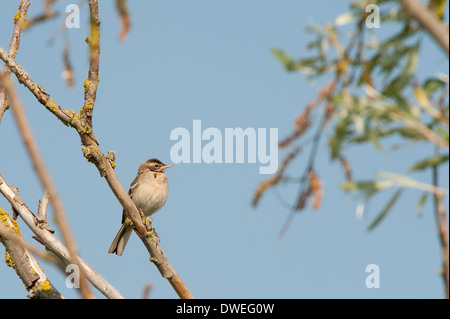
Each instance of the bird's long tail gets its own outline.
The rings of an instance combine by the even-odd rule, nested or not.
[[[108,253],[115,253],[119,256],[121,256],[129,239],[132,232],[132,227],[129,226],[125,223],[123,223],[117,234],[114,239],[109,249]]]

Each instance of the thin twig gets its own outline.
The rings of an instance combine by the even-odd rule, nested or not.
[[[28,9],[30,5],[30,0],[22,0],[19,5],[19,9],[17,15],[17,20],[15,16],[15,23],[12,37],[10,42],[9,49],[9,53],[12,58],[15,58],[19,47],[20,41],[21,32],[25,25],[25,22]],[[0,89],[0,124],[4,113],[9,107],[9,103],[7,103],[6,94],[3,89]],[[6,65],[3,73],[5,77],[9,78],[11,73],[10,69]]]
[[[98,0],[89,0],[90,20],[90,34],[86,40],[90,49],[90,62],[88,76],[87,80],[84,83],[84,104],[80,111],[80,116],[87,122],[90,127],[92,127],[92,119],[93,111],[96,99],[96,95],[99,79],[99,74],[98,76],[99,68],[100,42],[100,22],[98,8]]]
[[[120,16],[120,20],[122,27],[122,29],[119,35],[119,39],[123,41],[127,38],[129,32],[130,26],[130,17],[127,0],[116,0],[116,7],[118,12]]]
[[[49,20],[56,18],[60,16],[60,13],[52,11],[44,11],[42,14],[30,19],[28,19],[27,23],[25,26],[24,31],[25,31],[31,28],[37,24],[42,23]]]
[[[302,196],[306,191],[309,186],[308,181],[309,172],[312,170],[313,166],[317,153],[324,127],[328,119],[329,114],[327,112],[323,112],[321,122],[316,131],[313,138],[313,143],[305,170],[300,180],[298,193],[297,197],[297,203],[301,200]],[[277,236],[278,241],[282,238],[288,229],[293,220],[294,216],[298,210],[298,206],[296,203],[293,207],[289,213],[284,223]],[[340,77],[340,73],[338,73],[336,77],[332,83],[330,83],[326,91],[328,97],[334,89]]]
[[[308,184],[308,178],[309,174],[312,170],[315,158],[316,158],[318,148],[323,131],[331,114],[330,110],[323,113],[321,121],[313,138],[313,144],[305,170],[300,180],[297,198],[297,203],[299,203],[307,192]],[[350,42],[346,48],[342,53],[341,60],[342,63],[349,59],[350,51],[358,41],[363,41],[363,32],[364,28],[363,25],[366,15],[364,13],[363,15],[358,23],[358,27],[353,34]],[[318,99],[320,103],[324,100],[329,98],[336,87],[342,75],[343,70],[338,70],[334,79],[321,94]],[[277,236],[278,240],[282,238],[288,229],[298,209],[298,204],[293,206]],[[362,51],[362,47],[360,43],[360,50],[356,53],[359,59]],[[333,105],[330,104],[326,107],[328,108]]]
[[[308,190],[309,186],[308,182],[309,178],[309,174],[312,170],[320,142],[321,137],[331,114],[334,106],[331,101],[328,101],[327,110],[323,113],[320,125],[318,126],[313,138],[313,145],[309,155],[308,163],[300,180],[297,198],[297,205],[294,205],[287,217],[286,220],[278,234],[276,239],[281,239],[289,227],[296,213],[300,210],[298,205],[303,200],[305,200],[305,195],[308,195]],[[352,48],[359,42],[363,41],[364,36],[363,32],[364,28],[363,24],[367,15],[365,12],[359,20],[357,28],[353,34],[350,42],[342,52],[340,58],[340,63],[345,64],[349,58]],[[331,83],[323,90],[318,98],[317,104],[322,103],[322,101],[329,99],[333,92],[336,88],[343,74],[344,70],[337,70],[335,77]],[[359,43],[359,49],[356,54],[357,59],[361,59],[362,49],[362,45]],[[343,84],[343,86],[348,86],[348,82]]]
[[[42,200],[43,201],[39,200],[37,214],[36,213],[36,218],[39,223],[41,227],[46,229],[53,233],[54,233],[54,230],[50,228],[48,224],[47,217],[47,210],[49,202],[50,199],[49,194],[46,190],[45,192]]]
[[[37,99],[43,105],[66,125],[72,126],[80,132],[85,132],[86,130],[85,126],[79,118],[78,114],[74,111],[69,111],[56,104],[55,102],[45,90],[45,89],[33,81],[29,75],[17,62],[17,61],[2,48],[0,46],[0,59],[4,61],[6,65],[16,76],[19,82],[27,87],[30,91]]]
[[[448,236],[448,231],[447,216],[442,194],[434,193],[434,208],[436,224],[441,246],[443,263],[441,272],[444,282],[446,294],[446,297],[449,298],[449,259]],[[432,174],[433,184],[437,189],[439,184],[438,175],[438,166],[436,165],[432,167]]]
[[[147,283],[144,288],[142,299],[149,299],[149,295],[151,291],[153,288],[153,284],[151,283]]]
[[[37,213],[37,217],[38,221],[45,223],[47,223],[47,210],[49,202],[49,198],[50,199],[48,191],[45,191],[42,201],[39,201],[38,209]]]

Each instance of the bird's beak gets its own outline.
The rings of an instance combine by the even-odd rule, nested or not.
[[[175,166],[173,165],[166,165],[165,164],[164,169],[166,169],[170,167]]]

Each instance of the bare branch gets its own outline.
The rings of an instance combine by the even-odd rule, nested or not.
[[[52,11],[45,11],[40,15],[28,20],[24,28],[24,32],[25,31],[31,28],[37,24],[42,23],[49,20],[53,19],[60,16],[60,14],[56,12]]]
[[[66,265],[72,264],[73,263],[68,250],[51,232],[38,226],[38,221],[34,215],[6,181],[0,173],[0,193],[8,200],[11,205],[18,213],[21,218],[31,230],[38,238],[40,242],[44,244],[46,248],[52,252]],[[78,257],[81,267],[87,279],[104,295],[108,298],[117,299],[122,299],[125,297],[108,282],[85,262],[82,258]]]
[[[83,119],[79,115],[75,110],[66,110],[56,103],[45,90],[45,89],[33,81],[29,75],[5,50],[0,47],[0,57],[16,76],[19,82],[26,86],[42,105],[43,105],[60,120],[66,125],[74,128],[79,134],[83,145],[88,145],[96,148],[98,144],[97,140],[92,133],[92,127]],[[103,170],[100,170],[100,174],[103,176]]]
[[[123,41],[127,38],[129,32],[130,26],[130,21],[128,5],[127,0],[116,0],[116,7],[118,12],[120,16],[120,20],[122,27],[122,29],[119,35],[119,39]]]
[[[47,257],[45,252],[42,252],[38,249],[26,243],[23,239],[18,226],[15,220],[11,219],[8,213],[0,208],[0,240],[4,245],[6,249],[6,260],[8,265],[14,269],[24,284],[28,292],[28,297],[34,299],[59,299],[63,298],[56,288],[52,285],[39,264],[30,252],[34,252],[41,256]]]
[[[447,26],[434,15],[425,7],[417,0],[399,0],[403,8],[408,15],[410,17],[418,22],[439,44],[448,54],[449,52],[449,30]]]
[[[55,102],[45,90],[44,88],[40,86],[35,83],[24,69],[18,64],[12,56],[7,53],[4,49],[0,47],[0,58],[4,61],[6,65],[16,76],[19,82],[25,85],[35,96],[41,104],[42,104],[66,125],[70,125],[74,127],[79,127],[76,129],[82,129],[82,128],[78,120],[77,122],[78,117],[75,111],[68,111],[59,106]]]
[[[83,147],[82,150],[85,157],[96,166],[101,176],[105,178],[109,186],[123,207],[133,223],[136,231],[142,241],[149,252],[151,257],[150,259],[158,269],[163,277],[167,279],[177,293],[180,298],[193,298],[193,297],[166,257],[154,236],[148,233],[147,229],[142,220],[138,210],[116,175],[111,162],[99,149],[97,140],[92,133],[92,111],[94,104],[98,81],[98,68],[99,42],[99,26],[97,0],[90,0],[89,2],[91,13],[91,34],[88,38],[88,43],[91,49],[90,69],[88,79],[85,83],[85,102],[80,115],[75,111],[72,110],[68,111],[58,105],[42,87],[35,83],[24,69],[4,50],[0,46],[0,57],[16,76],[20,83],[24,84],[35,96],[40,103],[44,106],[66,125],[75,128],[80,136]]]
[[[37,213],[36,216],[37,221],[38,219],[39,224],[41,227],[46,229],[53,233],[54,233],[54,230],[49,227],[47,220],[47,210],[49,202],[50,197],[47,191],[45,191],[42,201],[40,200],[39,200]]]
[[[78,256],[77,249],[66,215],[62,202],[58,194],[55,186],[46,167],[29,124],[22,104],[18,97],[12,82],[8,79],[5,79],[1,73],[0,76],[0,83],[5,90],[10,101],[16,121],[29,154],[32,160],[35,169],[42,183],[44,188],[48,191],[51,202],[54,209],[56,221],[61,231],[61,233],[68,248],[73,261],[77,265],[81,268],[77,256]],[[93,298],[94,296],[90,290],[85,280],[82,270],[80,273],[80,293],[85,298]]]
[[[90,28],[91,32],[86,41],[88,43],[90,50],[90,63],[88,75],[88,79],[84,83],[84,104],[80,111],[80,116],[85,119],[88,124],[92,127],[92,116],[96,98],[96,94],[99,80],[99,74],[98,76],[99,66],[100,44],[100,23],[97,0],[89,0],[90,18]]]
[[[19,46],[20,42],[20,36],[23,28],[25,27],[27,10],[30,5],[30,0],[22,0],[19,5],[19,9],[14,19],[15,23],[12,38],[10,42],[9,51],[10,56],[15,59]],[[6,94],[3,89],[0,89],[0,124],[3,115],[5,111],[9,108],[9,104],[6,98]],[[5,67],[4,72],[3,71],[5,77],[9,78],[11,72],[8,67]]]
[[[37,214],[37,220],[41,223],[47,223],[47,210],[49,202],[49,198],[50,199],[48,191],[45,191],[42,201],[39,201],[38,209]]]

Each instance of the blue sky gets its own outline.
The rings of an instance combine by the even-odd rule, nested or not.
[[[321,145],[316,168],[324,183],[325,199],[319,211],[306,210],[297,216],[283,239],[277,242],[276,236],[288,213],[274,191],[266,193],[257,209],[250,207],[256,185],[268,175],[259,175],[259,164],[179,164],[167,170],[170,186],[167,204],[153,218],[163,250],[194,296],[198,298],[441,298],[445,294],[440,276],[441,256],[431,201],[426,202],[422,216],[416,212],[416,203],[421,192],[407,191],[384,221],[371,233],[367,227],[392,193],[382,194],[373,201],[361,221],[354,215],[359,201],[352,198],[337,186],[345,179],[338,163],[330,162],[327,146]],[[277,128],[280,139],[291,133],[293,119],[309,101],[314,99],[322,81],[312,86],[302,74],[288,74],[271,53],[271,47],[278,47],[298,57],[307,55],[305,46],[313,37],[303,31],[310,23],[324,24],[347,10],[349,1],[203,1],[130,1],[132,28],[127,41],[120,43],[118,17],[112,1],[100,1],[101,32],[100,81],[94,113],[94,132],[104,153],[113,149],[116,153],[116,171],[126,189],[134,178],[139,164],[152,156],[170,164],[170,149],[176,143],[169,138],[173,129],[183,127],[192,132],[193,120],[201,120],[203,128],[214,127],[224,132],[226,128]],[[176,298],[176,294],[154,266],[139,239],[133,234],[123,256],[107,255],[108,248],[120,225],[122,209],[96,168],[83,157],[79,138],[75,131],[64,126],[20,85],[19,91],[43,156],[62,197],[81,256],[88,263],[128,298],[141,298],[146,283],[153,283],[151,298]],[[62,18],[35,27],[22,35],[17,61],[63,108],[79,110],[83,103],[83,83],[87,76],[88,50],[84,40],[88,33],[88,9],[86,4],[81,10],[81,28],[67,31],[75,75],[75,89],[68,89],[61,77],[63,40],[61,35],[51,47],[47,42],[61,25]],[[4,115],[0,128],[0,171],[6,180],[20,188],[23,199],[34,212],[43,191],[29,160],[10,112]],[[431,150],[425,146],[396,153],[379,153],[370,145],[348,151],[355,179],[373,178],[374,171],[391,171],[405,174],[420,152],[430,154]],[[0,298],[23,298],[27,295],[22,284],[11,268],[0,262]],[[448,59],[429,41],[425,52],[437,52],[421,60],[420,71],[428,74],[448,70]],[[0,11],[0,47],[8,47],[12,30],[12,20],[17,8],[15,2],[9,1]],[[79,297],[77,291],[64,287],[65,276],[56,268],[42,261],[47,276],[66,298]],[[380,266],[380,289],[369,289],[365,287],[366,267],[369,263]],[[292,174],[303,171],[309,153],[305,151],[290,169]],[[277,190],[288,201],[293,202],[297,192],[296,187],[282,187]],[[28,18],[43,12],[40,3],[34,1],[29,10]],[[30,231],[19,221],[25,237],[32,241]],[[448,168],[441,178],[444,187],[448,189]],[[417,179],[429,183],[429,174],[416,174]],[[1,196],[0,206],[10,212],[9,204]],[[72,1],[61,1],[56,8],[63,8]]]

